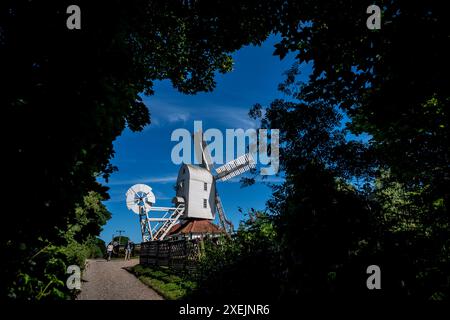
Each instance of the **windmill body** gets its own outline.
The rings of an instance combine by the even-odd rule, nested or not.
[[[216,207],[215,194],[215,181],[213,176],[210,171],[202,167],[188,164],[183,164],[180,168],[178,175],[176,186],[176,199],[174,199],[175,204],[181,197],[184,201],[185,205],[185,210],[182,219],[203,219],[214,220],[215,218]]]

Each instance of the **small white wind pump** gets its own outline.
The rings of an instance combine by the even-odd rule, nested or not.
[[[156,200],[151,187],[143,184],[136,184],[129,189],[126,194],[126,200],[127,208],[135,213],[139,215],[140,224],[142,236],[143,241],[149,241],[152,237],[150,224],[148,220],[148,213],[151,207],[155,202]]]
[[[141,227],[142,241],[145,242],[152,240],[162,240],[166,235],[170,229],[178,220],[184,211],[184,204],[181,204],[176,207],[155,207],[154,204],[156,200],[151,187],[143,184],[136,184],[129,189],[126,194],[126,203],[128,209],[139,215],[140,227]],[[148,214],[151,211],[167,212],[162,218],[150,218]]]

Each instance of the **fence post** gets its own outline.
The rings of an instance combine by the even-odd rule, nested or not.
[[[156,244],[156,250],[155,265],[158,266],[159,266],[159,243],[161,242],[157,241]]]
[[[188,256],[187,251],[187,245],[188,241],[189,240],[185,239],[183,247],[183,271],[186,271],[187,265]]]
[[[172,266],[172,243],[170,242],[168,242],[168,267],[171,268]]]

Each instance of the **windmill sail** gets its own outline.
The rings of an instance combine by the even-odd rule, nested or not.
[[[251,154],[248,153],[235,159],[216,169],[217,174],[216,179],[221,181],[225,181],[230,179],[243,173],[255,167],[255,162]]]
[[[213,165],[212,160],[210,156],[208,147],[206,143],[203,139],[203,135],[202,131],[197,131],[194,135],[194,151],[195,157],[198,163],[209,171],[211,171]]]
[[[256,164],[251,154],[249,153],[235,159],[216,169],[217,175],[214,176],[214,180],[226,181],[247,171],[255,167]],[[201,164],[199,165],[212,173],[213,163],[206,143],[203,139],[203,134],[201,130],[194,133],[194,144],[195,158]],[[216,188],[215,195],[215,204],[221,225],[228,236],[234,232],[234,225],[227,219],[220,198]]]

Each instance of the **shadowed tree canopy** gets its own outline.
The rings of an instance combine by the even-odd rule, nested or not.
[[[0,26],[1,74],[3,84],[1,101],[5,109],[2,126],[8,133],[4,140],[8,168],[12,174],[7,183],[9,190],[16,190],[25,182],[33,192],[27,196],[35,211],[42,212],[35,226],[24,234],[16,234],[17,238],[34,237],[30,232],[50,231],[61,222],[65,222],[67,212],[73,211],[73,204],[90,189],[99,189],[94,174],[110,174],[114,169],[108,163],[113,154],[112,142],[126,126],[135,131],[150,123],[150,114],[138,95],[143,92],[151,94],[154,80],[170,79],[177,89],[190,94],[200,91],[211,91],[214,87],[214,73],[230,71],[233,63],[229,54],[245,44],[259,43],[267,37],[270,28],[258,6],[242,7],[241,18],[232,12],[237,8],[220,3],[212,7],[191,2],[137,1],[81,1],[82,30],[67,30],[66,23],[68,2],[7,1],[2,3]],[[12,204],[22,194],[11,192]],[[12,219],[17,223],[24,227],[24,221]]]
[[[267,106],[262,121],[262,127],[281,128],[281,167],[286,176],[286,183],[275,188],[268,207],[275,214],[280,236],[284,294],[307,296],[332,294],[341,297],[345,294],[359,297],[370,294],[363,283],[365,268],[376,261],[383,270],[383,295],[387,297],[410,296],[423,299],[448,299],[450,284],[448,274],[450,267],[449,242],[450,234],[449,207],[450,203],[449,150],[450,62],[450,22],[441,2],[379,1],[382,12],[381,30],[371,31],[366,28],[366,8],[370,3],[358,1],[300,1],[287,4],[285,8],[286,20],[275,28],[284,36],[274,52],[282,58],[289,52],[295,52],[297,62],[286,73],[286,81],[278,88],[292,98],[292,102],[277,100]],[[302,63],[313,63],[313,73],[305,83],[298,80]],[[348,139],[350,133],[356,135],[366,133],[367,142]],[[262,106],[256,104],[249,115],[262,116]]]
[[[233,294],[247,294],[251,285],[253,297],[267,298],[267,292],[258,287],[259,279],[276,279],[277,288],[270,291],[271,298],[279,299],[291,297],[373,298],[382,297],[387,299],[408,297],[437,300],[448,299],[450,295],[450,271],[449,171],[449,142],[448,138],[450,91],[450,25],[444,5],[437,1],[418,2],[397,0],[393,1],[376,1],[382,12],[381,30],[371,31],[366,26],[368,1],[285,1],[277,9],[275,30],[282,38],[273,52],[281,58],[290,53],[295,53],[296,62],[286,73],[286,80],[278,87],[289,99],[274,101],[264,108],[257,103],[250,111],[250,116],[262,118],[261,127],[280,129],[280,167],[287,182],[274,187],[273,197],[267,203],[276,232],[275,245],[266,246],[266,253],[260,261],[271,261],[268,266],[257,268],[241,261],[251,260],[259,247],[258,229],[247,230],[256,237],[249,250],[240,246],[241,241],[248,239],[247,235],[238,232],[230,250],[239,258],[231,262],[224,256],[212,257],[213,263],[223,258],[224,271],[215,277],[215,266],[198,292],[207,292],[209,298],[227,296],[226,290]],[[380,265],[382,272],[382,291],[368,291],[366,285],[366,268],[372,264]],[[313,71],[305,82],[298,80],[304,63],[312,63]],[[215,284],[223,278],[228,279],[224,290]],[[364,132],[366,139],[349,139]]]
[[[232,63],[230,53],[247,44],[260,44],[269,34],[272,23],[269,18],[268,8],[255,0],[246,5],[231,5],[225,1],[122,1],[6,1],[0,3],[0,78],[2,85],[0,100],[3,112],[1,119],[5,175],[3,181],[7,206],[2,217],[6,230],[0,234],[3,251],[10,259],[2,261],[2,268],[14,277],[20,264],[40,248],[41,239],[64,244],[64,238],[58,235],[77,219],[75,209],[89,191],[99,192],[104,200],[108,197],[105,189],[95,181],[100,174],[106,177],[115,170],[109,163],[114,154],[112,142],[127,127],[137,132],[150,123],[150,113],[138,94],[152,94],[153,81],[169,79],[178,90],[188,94],[214,90],[214,73],[231,71]],[[67,7],[75,3],[81,7],[81,30],[70,30],[66,27]]]
[[[450,39],[449,35],[450,25],[444,5],[440,1],[415,2],[398,0],[377,2],[382,12],[382,29],[375,31],[368,30],[365,25],[368,16],[365,11],[369,3],[364,1],[305,1],[291,2],[285,11],[297,13],[287,16],[287,21],[277,28],[284,36],[275,53],[283,57],[288,51],[296,52],[298,63],[288,71],[286,81],[279,88],[301,101],[310,104],[315,103],[332,108],[337,107],[351,118],[348,127],[353,134],[366,133],[373,137],[371,141],[375,159],[381,166],[386,165],[391,169],[393,175],[408,185],[430,185],[430,192],[445,199],[447,210],[449,205],[449,143],[448,137],[450,85],[449,72]],[[313,62],[314,69],[308,83],[299,83],[296,79],[302,62]]]

